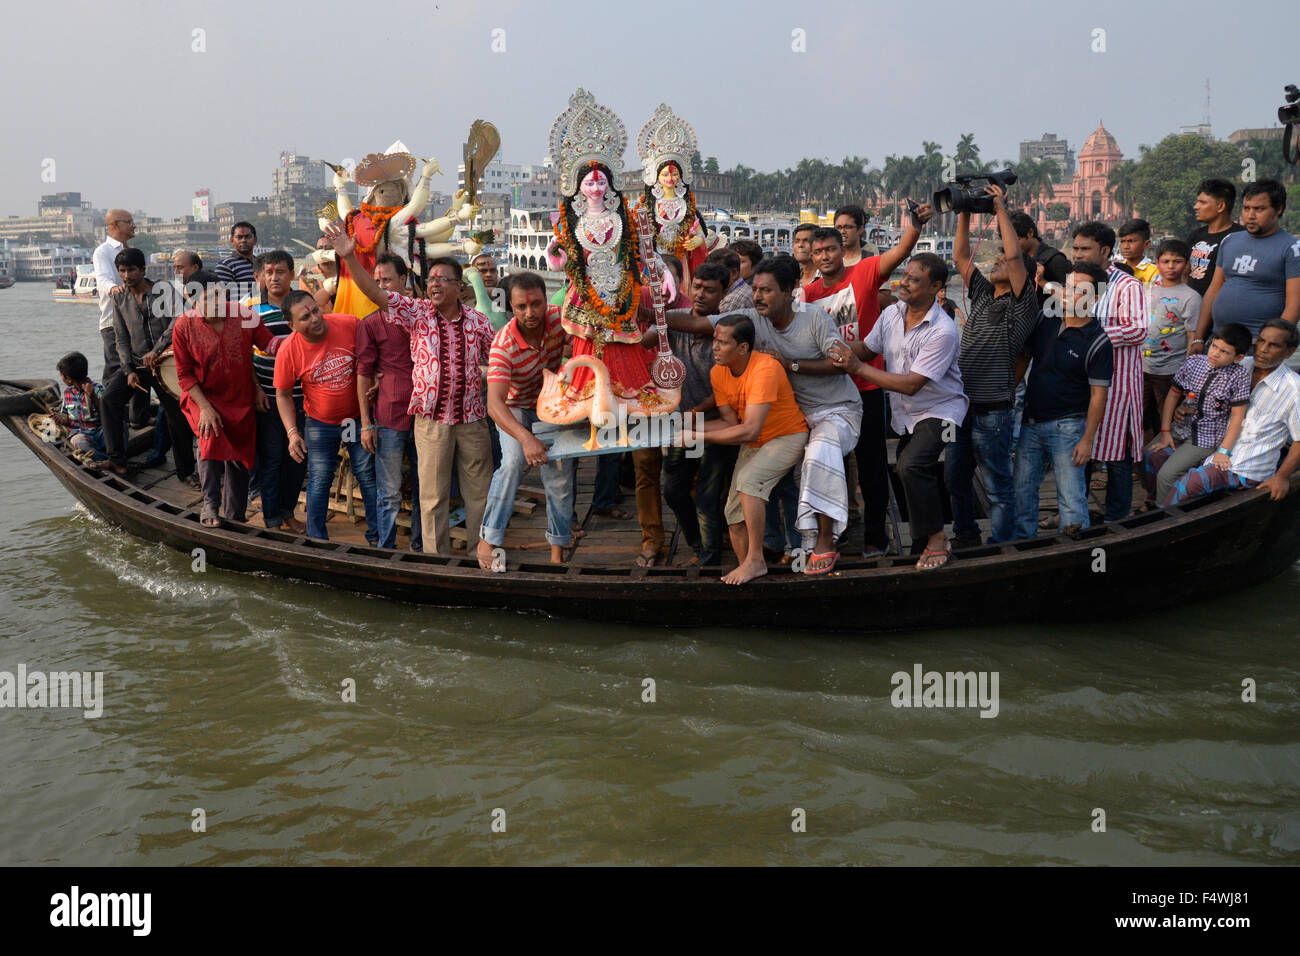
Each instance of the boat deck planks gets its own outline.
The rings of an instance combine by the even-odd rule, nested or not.
[[[576,509],[584,535],[569,555],[570,562],[588,567],[632,562],[641,549],[641,534],[632,492],[623,490],[619,506],[634,516],[623,521],[590,513],[596,463],[593,457],[579,461]],[[532,560],[549,560],[544,495],[540,486],[521,485],[504,543],[508,553],[523,552]],[[202,494],[176,479],[169,466],[140,471],[133,482],[182,508],[201,510]],[[673,510],[663,503],[664,547],[659,563],[671,566],[687,566],[694,554],[679,534]],[[357,519],[352,520],[341,510],[331,510],[326,527],[331,540],[364,547],[365,543],[363,512],[358,495],[356,506]],[[1058,510],[1054,480],[1049,470],[1040,493],[1040,516],[1055,516]],[[1105,487],[1090,490],[1090,504],[1095,518],[1103,511]],[[258,498],[249,503],[248,523],[256,527],[265,527]],[[397,547],[409,549],[409,531],[406,520],[399,521]],[[463,523],[453,538],[453,553],[465,555]],[[902,551],[910,550],[911,540],[905,521],[900,527]],[[1145,490],[1135,482],[1134,501],[1140,503]],[[302,521],[306,513],[302,497],[295,515]],[[978,521],[986,536],[990,523],[987,518]],[[536,481],[536,471],[530,471],[525,477]],[[401,519],[410,518],[404,510]]]

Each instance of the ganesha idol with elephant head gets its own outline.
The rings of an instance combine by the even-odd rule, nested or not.
[[[409,180],[417,161],[399,140],[383,154],[370,154],[355,165],[350,179],[369,190],[359,210],[353,208],[348,189],[349,179],[346,170],[333,164],[337,212],[344,220],[344,228],[356,242],[356,256],[363,267],[372,272],[379,254],[390,252],[401,256],[411,266],[413,282],[419,280],[423,289],[429,260],[446,255],[476,255],[482,246],[472,239],[461,242],[448,242],[457,224],[473,220],[478,208],[467,201],[465,191],[457,192],[448,215],[421,224],[417,218],[428,203],[430,179],[441,170],[435,158],[424,163],[419,180],[412,191]],[[359,289],[347,273],[346,266],[341,263],[333,311],[364,318],[377,308]],[[319,222],[324,232],[327,220]]]

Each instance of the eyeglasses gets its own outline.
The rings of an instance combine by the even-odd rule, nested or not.
[[[461,280],[451,277],[446,277],[434,274],[428,277],[428,285],[455,284],[460,284]]]

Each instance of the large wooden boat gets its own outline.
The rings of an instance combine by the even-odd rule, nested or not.
[[[1026,621],[1083,621],[1148,612],[1242,589],[1281,573],[1300,557],[1300,478],[1293,478],[1291,495],[1274,503],[1265,491],[1222,492],[1176,507],[1090,528],[1074,538],[1055,536],[959,550],[946,569],[918,573],[914,558],[843,559],[830,576],[807,576],[772,566],[767,576],[739,588],[720,583],[717,569],[678,565],[645,569],[631,566],[635,522],[625,531],[589,533],[566,566],[528,560],[528,537],[541,537],[536,520],[506,541],[515,565],[506,575],[481,571],[472,556],[447,557],[367,547],[355,532],[346,541],[343,521],[330,524],[331,541],[323,542],[250,524],[214,529],[201,526],[194,491],[173,478],[125,479],[88,469],[28,427],[27,414],[40,408],[30,391],[41,382],[0,382],[0,419],[88,511],[138,537],[190,554],[200,547],[210,567],[293,578],[412,603],[539,612],[555,616],[673,627],[752,627],[865,633],[913,628]],[[624,535],[624,546],[608,546],[609,536]]]

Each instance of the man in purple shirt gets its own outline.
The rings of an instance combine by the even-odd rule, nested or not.
[[[362,445],[375,456],[379,546],[391,549],[396,547],[396,522],[402,503],[403,459],[409,459],[411,487],[411,550],[422,551],[422,533],[419,500],[418,462],[413,430],[414,418],[408,411],[412,389],[412,361],[409,332],[402,327],[386,321],[381,312],[374,312],[358,326],[356,345]],[[380,288],[386,291],[404,292],[407,287],[408,268],[402,257],[385,253],[377,258],[373,275]],[[372,407],[372,398],[377,390],[377,398]]]

